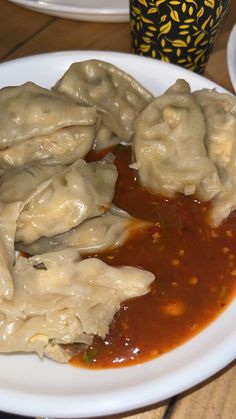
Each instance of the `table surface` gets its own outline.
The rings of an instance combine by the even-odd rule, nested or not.
[[[82,22],[58,18],[35,12],[19,7],[5,0],[0,0],[0,60],[4,61],[34,54],[56,51],[69,50],[104,50],[126,52],[130,52],[129,23],[102,23]],[[171,399],[135,412],[114,416],[114,418],[141,419],[236,419],[236,364],[234,362],[225,369],[200,385]],[[229,34],[236,20],[236,1],[232,0],[221,31],[216,41],[215,46],[205,71],[205,76],[223,86],[229,90],[233,91],[227,70],[226,59],[226,47]],[[8,415],[3,414],[2,418],[9,417]]]

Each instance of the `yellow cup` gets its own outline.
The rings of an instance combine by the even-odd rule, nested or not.
[[[188,69],[199,73],[203,72],[221,25],[230,0],[130,0],[130,17],[131,31],[132,51],[137,54],[148,56],[162,60],[166,62],[171,62],[184,67]]]

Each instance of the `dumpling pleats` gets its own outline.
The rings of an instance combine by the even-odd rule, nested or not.
[[[102,214],[109,208],[113,198],[117,176],[117,170],[114,164],[104,161],[87,163],[83,160],[79,160],[55,175],[47,186],[30,200],[21,212],[17,222],[16,241],[22,241],[27,244],[33,242],[43,236],[50,237],[67,231],[76,226],[86,219]]]
[[[205,121],[201,110],[190,90],[188,85],[184,80],[179,80],[162,95],[149,104],[137,118],[135,124],[133,147],[134,158],[137,164],[139,178],[142,185],[153,192],[168,198],[174,198],[179,193],[187,195],[194,195],[201,201],[209,201],[220,191],[221,185],[215,165],[208,157],[204,143],[205,133]]]
[[[15,248],[14,244],[16,228],[17,219],[22,206],[22,202],[17,202],[13,203],[5,204],[0,202],[0,304],[3,299],[9,300],[13,298],[14,292],[14,286],[12,276],[12,272],[13,266],[15,259]]]
[[[43,88],[31,82],[19,86],[7,87],[0,90],[0,170],[6,170],[27,165],[41,160],[43,164],[67,164],[84,157],[92,147],[94,139],[97,117],[97,113],[94,107],[80,106],[68,97],[60,93]]]
[[[48,183],[48,178],[52,172],[52,168],[47,168],[43,170],[36,168],[29,170],[18,171],[8,176],[3,175],[0,179],[0,301],[5,299],[10,300],[14,297],[14,285],[12,275],[13,266],[15,261],[15,247],[14,243],[15,239],[18,218],[25,204],[31,199],[34,194],[45,187]],[[57,170],[61,170],[59,167]]]
[[[236,121],[236,100],[235,96],[228,94],[220,93],[214,90],[208,90],[204,89],[195,93],[196,98],[204,113],[206,124],[206,144],[209,156],[216,166],[218,170],[222,185],[222,189],[211,202],[211,207],[209,221],[212,226],[217,227],[223,220],[227,218],[232,211],[236,209]]]
[[[79,125],[90,125],[96,123],[96,109],[89,107],[81,107],[67,97],[56,92],[41,87],[31,82],[19,86],[7,87],[0,90],[0,150],[24,140],[37,136],[48,134],[65,127]]]
[[[153,223],[141,220],[131,217],[127,214],[117,215],[111,210],[100,216],[85,221],[78,226],[62,234],[54,236],[49,238],[43,237],[31,244],[25,245],[22,242],[16,243],[16,248],[31,255],[35,255],[45,253],[54,250],[62,249],[66,247],[71,247],[77,249],[81,254],[85,254],[99,252],[110,249],[110,250],[121,246],[131,237],[134,232],[143,231],[151,227]]]
[[[104,338],[108,332],[110,323],[121,302],[127,299],[143,295],[149,291],[150,284],[155,279],[152,273],[133,267],[110,267],[100,260],[91,258],[80,261],[77,251],[70,249],[65,249],[64,251],[45,254],[27,259],[20,257],[16,262],[13,273],[15,288],[15,295],[13,300],[0,305],[0,352],[7,352],[23,351],[28,352],[36,352],[43,355],[48,345],[90,342],[95,334]]]
[[[63,93],[69,96],[82,106],[94,106],[98,111],[102,119],[103,124],[119,137],[122,140],[130,142],[132,139],[134,121],[139,113],[153,98],[151,94],[133,78],[115,66],[109,63],[97,60],[82,61],[84,62],[73,63],[56,85],[55,90]]]
[[[80,126],[63,128],[50,134],[39,136],[20,142],[0,151],[0,170],[3,171],[28,166],[38,162],[42,165],[54,165],[69,164],[80,158],[85,157],[92,148],[95,136],[95,124],[88,126]]]

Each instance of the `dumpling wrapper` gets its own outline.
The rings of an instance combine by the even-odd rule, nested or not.
[[[47,168],[44,170],[37,168],[29,168],[29,170],[17,171],[13,176],[12,172],[9,176],[3,175],[0,179],[0,260],[0,302],[4,299],[9,300],[13,298],[14,290],[12,275],[12,271],[15,259],[15,252],[14,243],[18,217],[24,206],[33,195],[48,184],[48,178],[52,172],[52,168]],[[53,168],[54,173],[62,168]]]
[[[236,209],[236,121],[236,100],[235,96],[228,94],[220,93],[214,90],[204,89],[194,93],[197,101],[201,107],[205,117],[206,123],[206,145],[209,156],[216,166],[222,183],[222,189],[211,202],[211,206],[209,222],[212,226],[217,227],[222,221],[228,217],[231,212]]]
[[[102,123],[122,140],[131,142],[132,138],[134,121],[139,113],[153,98],[151,94],[133,78],[122,70],[111,64],[100,60],[90,60],[82,62],[73,63],[64,75],[56,84],[55,89],[69,96],[81,105],[95,106],[102,118]]]
[[[16,248],[31,255],[36,255],[56,250],[63,249],[66,247],[71,247],[77,249],[80,254],[85,254],[99,252],[106,250],[110,250],[121,246],[131,237],[134,232],[145,230],[151,227],[153,223],[134,218],[122,212],[119,215],[119,211],[115,211],[111,209],[111,210],[100,216],[85,221],[78,226],[62,234],[48,238],[44,237],[29,245],[24,245],[22,242],[16,243]]]
[[[42,236],[49,237],[65,232],[76,226],[86,219],[102,214],[109,208],[114,195],[117,173],[115,165],[104,160],[90,163],[86,163],[83,159],[78,161],[52,177],[50,183],[40,192],[29,201],[20,214],[17,222],[16,241],[23,241],[26,245],[37,240]]]
[[[9,300],[13,298],[14,292],[14,287],[12,277],[12,271],[15,258],[15,252],[14,243],[16,228],[17,219],[22,206],[22,202],[17,202],[13,203],[5,204],[0,202],[0,303],[5,299]]]
[[[135,124],[133,146],[133,151],[140,181],[142,185],[151,191],[168,198],[174,198],[179,193],[187,195],[194,195],[201,201],[210,201],[221,189],[221,185],[216,168],[213,162],[208,158],[204,143],[205,131],[205,121],[200,108],[191,92],[188,84],[183,80],[177,80],[177,82],[162,95],[149,104],[137,118]]]
[[[106,127],[102,124],[101,124],[97,130],[95,134],[94,144],[93,145],[93,149],[98,152],[107,148],[112,147],[120,143],[121,143],[121,139],[113,133]]]
[[[38,162],[42,165],[53,165],[70,164],[80,158],[84,158],[93,147],[96,126],[95,124],[87,126],[75,126],[64,128],[43,136],[39,136],[20,142],[0,151],[0,170],[4,171],[11,169],[18,168],[34,164]]]
[[[65,170],[64,166],[42,166],[38,164],[36,165],[32,165],[28,167],[17,169],[10,172],[4,173],[0,178],[0,202],[8,203],[12,203],[17,201],[21,201],[24,205],[35,195],[36,195],[50,183],[53,176],[57,175],[56,174]]]
[[[154,278],[153,274],[141,269],[127,266],[119,267],[112,267],[97,259],[91,258],[79,261],[78,252],[73,249],[65,249],[64,251],[54,252],[30,258],[19,257],[13,271],[15,290],[14,299],[10,302],[5,302],[0,305],[0,352],[36,352],[40,355],[47,354],[47,347],[52,355],[52,345],[76,343],[91,343],[94,335],[105,338],[114,315],[119,308],[122,301],[145,294],[149,291],[149,287]]]
[[[95,124],[96,120],[96,109],[89,107],[82,107],[66,96],[58,93],[41,87],[31,82],[19,86],[7,87],[0,89],[0,150],[20,142],[35,137],[50,134],[62,128],[73,126],[84,125],[86,126]]]
[[[0,179],[0,235],[1,265],[0,270],[1,274],[0,281],[0,298],[12,299],[14,292],[12,278],[12,270],[15,257],[14,252],[14,241],[17,236],[16,229],[18,223],[22,222],[20,213],[24,212],[22,218],[27,220],[28,224],[22,225],[20,234],[28,236],[32,239],[33,233],[38,235],[35,237],[40,238],[40,226],[43,231],[49,227],[56,229],[58,226],[54,227],[55,222],[61,224],[63,228],[67,228],[66,223],[75,222],[75,217],[73,213],[68,213],[68,208],[64,207],[58,210],[65,211],[64,224],[61,223],[60,214],[57,210],[58,218],[53,218],[56,214],[52,212],[49,220],[47,211],[42,205],[51,198],[52,210],[54,204],[61,202],[56,200],[59,194],[49,197],[50,192],[53,192],[53,182],[57,174],[63,182],[65,170],[63,166],[55,166],[51,167],[35,165],[27,168],[12,171],[3,175]],[[92,163],[89,164],[90,169],[85,168],[86,163],[80,160],[80,164],[84,176],[88,176],[88,180],[83,179],[82,175],[80,183],[85,188],[91,180],[91,185],[80,196],[80,200],[86,197],[87,201],[84,204],[84,213],[82,213],[82,202],[77,200],[81,207],[81,221],[89,215],[90,211],[94,211],[94,216],[103,213],[105,209],[103,205],[110,203],[114,193],[114,186],[117,176],[117,172],[115,166],[108,162]],[[34,218],[35,224],[32,226],[29,211],[30,202],[37,202],[36,196],[46,199],[39,206],[38,211]],[[78,193],[75,189],[79,187],[78,175],[75,184],[72,183],[73,174],[69,176],[72,195]],[[74,202],[72,197],[72,204],[77,202],[74,195]],[[25,206],[27,210],[26,216],[24,210]],[[44,219],[48,222],[43,225]],[[70,223],[68,229],[72,228]],[[65,169],[70,172],[70,168]],[[66,193],[61,198],[65,197]]]

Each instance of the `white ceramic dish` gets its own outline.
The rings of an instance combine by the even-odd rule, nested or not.
[[[0,355],[0,410],[31,416],[39,416],[80,418],[114,414],[145,406],[163,400],[197,384],[212,375],[232,361],[236,354],[236,330],[235,326],[236,310],[236,299],[220,317],[202,332],[177,349],[162,356],[157,359],[138,366],[106,370],[88,370],[76,368],[69,365],[62,365],[46,360],[41,361],[36,355]],[[72,62],[94,58],[100,59],[111,62],[131,74],[155,94],[159,94],[178,78],[185,78],[191,85],[193,89],[212,88],[222,89],[203,77],[176,66],[151,59],[125,54],[92,51],[86,52],[77,52],[73,51],[35,56],[0,64],[0,86],[19,84],[31,80],[45,87],[50,87],[59,79]]]
[[[235,24],[230,34],[227,47],[227,60],[229,75],[233,86],[236,93],[236,24]]]
[[[21,6],[40,12],[64,18],[87,21],[114,22],[123,22],[129,20],[129,0],[54,0],[9,0]]]

